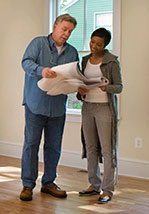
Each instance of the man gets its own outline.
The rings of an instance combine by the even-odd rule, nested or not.
[[[22,158],[22,168],[21,177],[23,185],[23,189],[20,195],[20,199],[26,201],[32,200],[33,190],[36,184],[36,180],[38,176],[38,156],[39,146],[41,141],[42,131],[44,131],[44,173],[42,177],[42,185],[41,192],[49,194],[56,197],[63,198],[67,197],[66,191],[62,190],[56,185],[55,181],[57,174],[57,167],[61,152],[61,145],[63,132],[65,121],[65,116],[67,96],[62,94],[61,95],[53,96],[48,95],[37,87],[37,83],[42,77],[49,78],[56,78],[56,72],[52,71],[52,67],[58,65],[71,62],[78,60],[77,50],[66,42],[77,24],[76,20],[67,13],[56,18],[56,20],[53,26],[53,32],[48,37],[44,36],[33,39],[26,50],[22,61],[22,65],[25,72],[25,80],[23,105],[25,106],[25,137]]]

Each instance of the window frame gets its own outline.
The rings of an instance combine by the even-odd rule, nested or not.
[[[121,0],[113,0],[113,38],[113,48],[111,52],[118,56],[118,57],[120,61],[120,47],[121,29]],[[49,32],[52,32],[53,30],[53,24],[56,18],[59,13],[59,9],[58,4],[59,0],[49,0]],[[76,109],[67,109],[67,113],[66,111],[67,117],[67,121],[74,122],[80,122],[81,120],[81,108],[80,110]],[[78,52],[83,53],[88,53],[88,50],[85,49],[85,44],[84,46],[84,50],[81,50]],[[86,29],[84,26],[84,38],[86,38]],[[120,108],[120,100],[118,95],[119,110]],[[87,14],[86,13],[85,8],[84,10],[84,14]],[[86,0],[83,1],[86,3]],[[85,15],[84,16],[84,21],[85,19]],[[120,119],[120,115],[119,113],[119,117]],[[79,0],[75,0],[77,1]]]

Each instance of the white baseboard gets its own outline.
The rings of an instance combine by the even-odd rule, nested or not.
[[[119,159],[119,175],[121,175],[139,178],[149,179],[149,161],[142,161],[134,159],[120,158]],[[86,169],[87,167],[86,159],[81,159],[81,152],[68,151],[64,150],[63,151],[60,160],[59,165],[61,165],[78,168],[82,169]],[[21,158],[22,150],[22,146],[21,144],[17,144],[6,142],[1,142],[0,140],[0,155],[2,155],[12,157]],[[43,162],[43,152],[42,148],[40,148],[39,157],[39,161]],[[102,166],[101,164],[101,170],[103,170]]]

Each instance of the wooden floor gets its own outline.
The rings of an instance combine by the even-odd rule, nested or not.
[[[33,201],[28,202],[20,201],[19,196],[22,186],[20,176],[20,160],[18,159],[8,157],[0,156],[0,214],[98,214],[96,213],[103,214],[149,214],[149,180],[137,179],[123,176],[119,176],[119,181],[112,201],[107,204],[103,205],[97,203],[98,196],[88,196],[84,197],[78,196],[78,191],[82,190],[88,186],[87,177],[87,172],[79,169],[61,166],[58,167],[58,174],[57,183],[59,186],[67,191],[68,195],[67,199],[62,199],[56,198],[46,194],[40,192],[40,187],[41,177],[43,169],[43,164],[40,164],[39,169],[40,170],[39,175],[36,186],[34,190],[34,194]]]

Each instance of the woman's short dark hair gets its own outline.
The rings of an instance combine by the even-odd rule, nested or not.
[[[106,28],[100,28],[96,29],[91,35],[91,38],[95,36],[99,37],[104,38],[105,46],[103,47],[105,47],[110,43],[111,37],[111,32],[110,31],[105,29]]]

